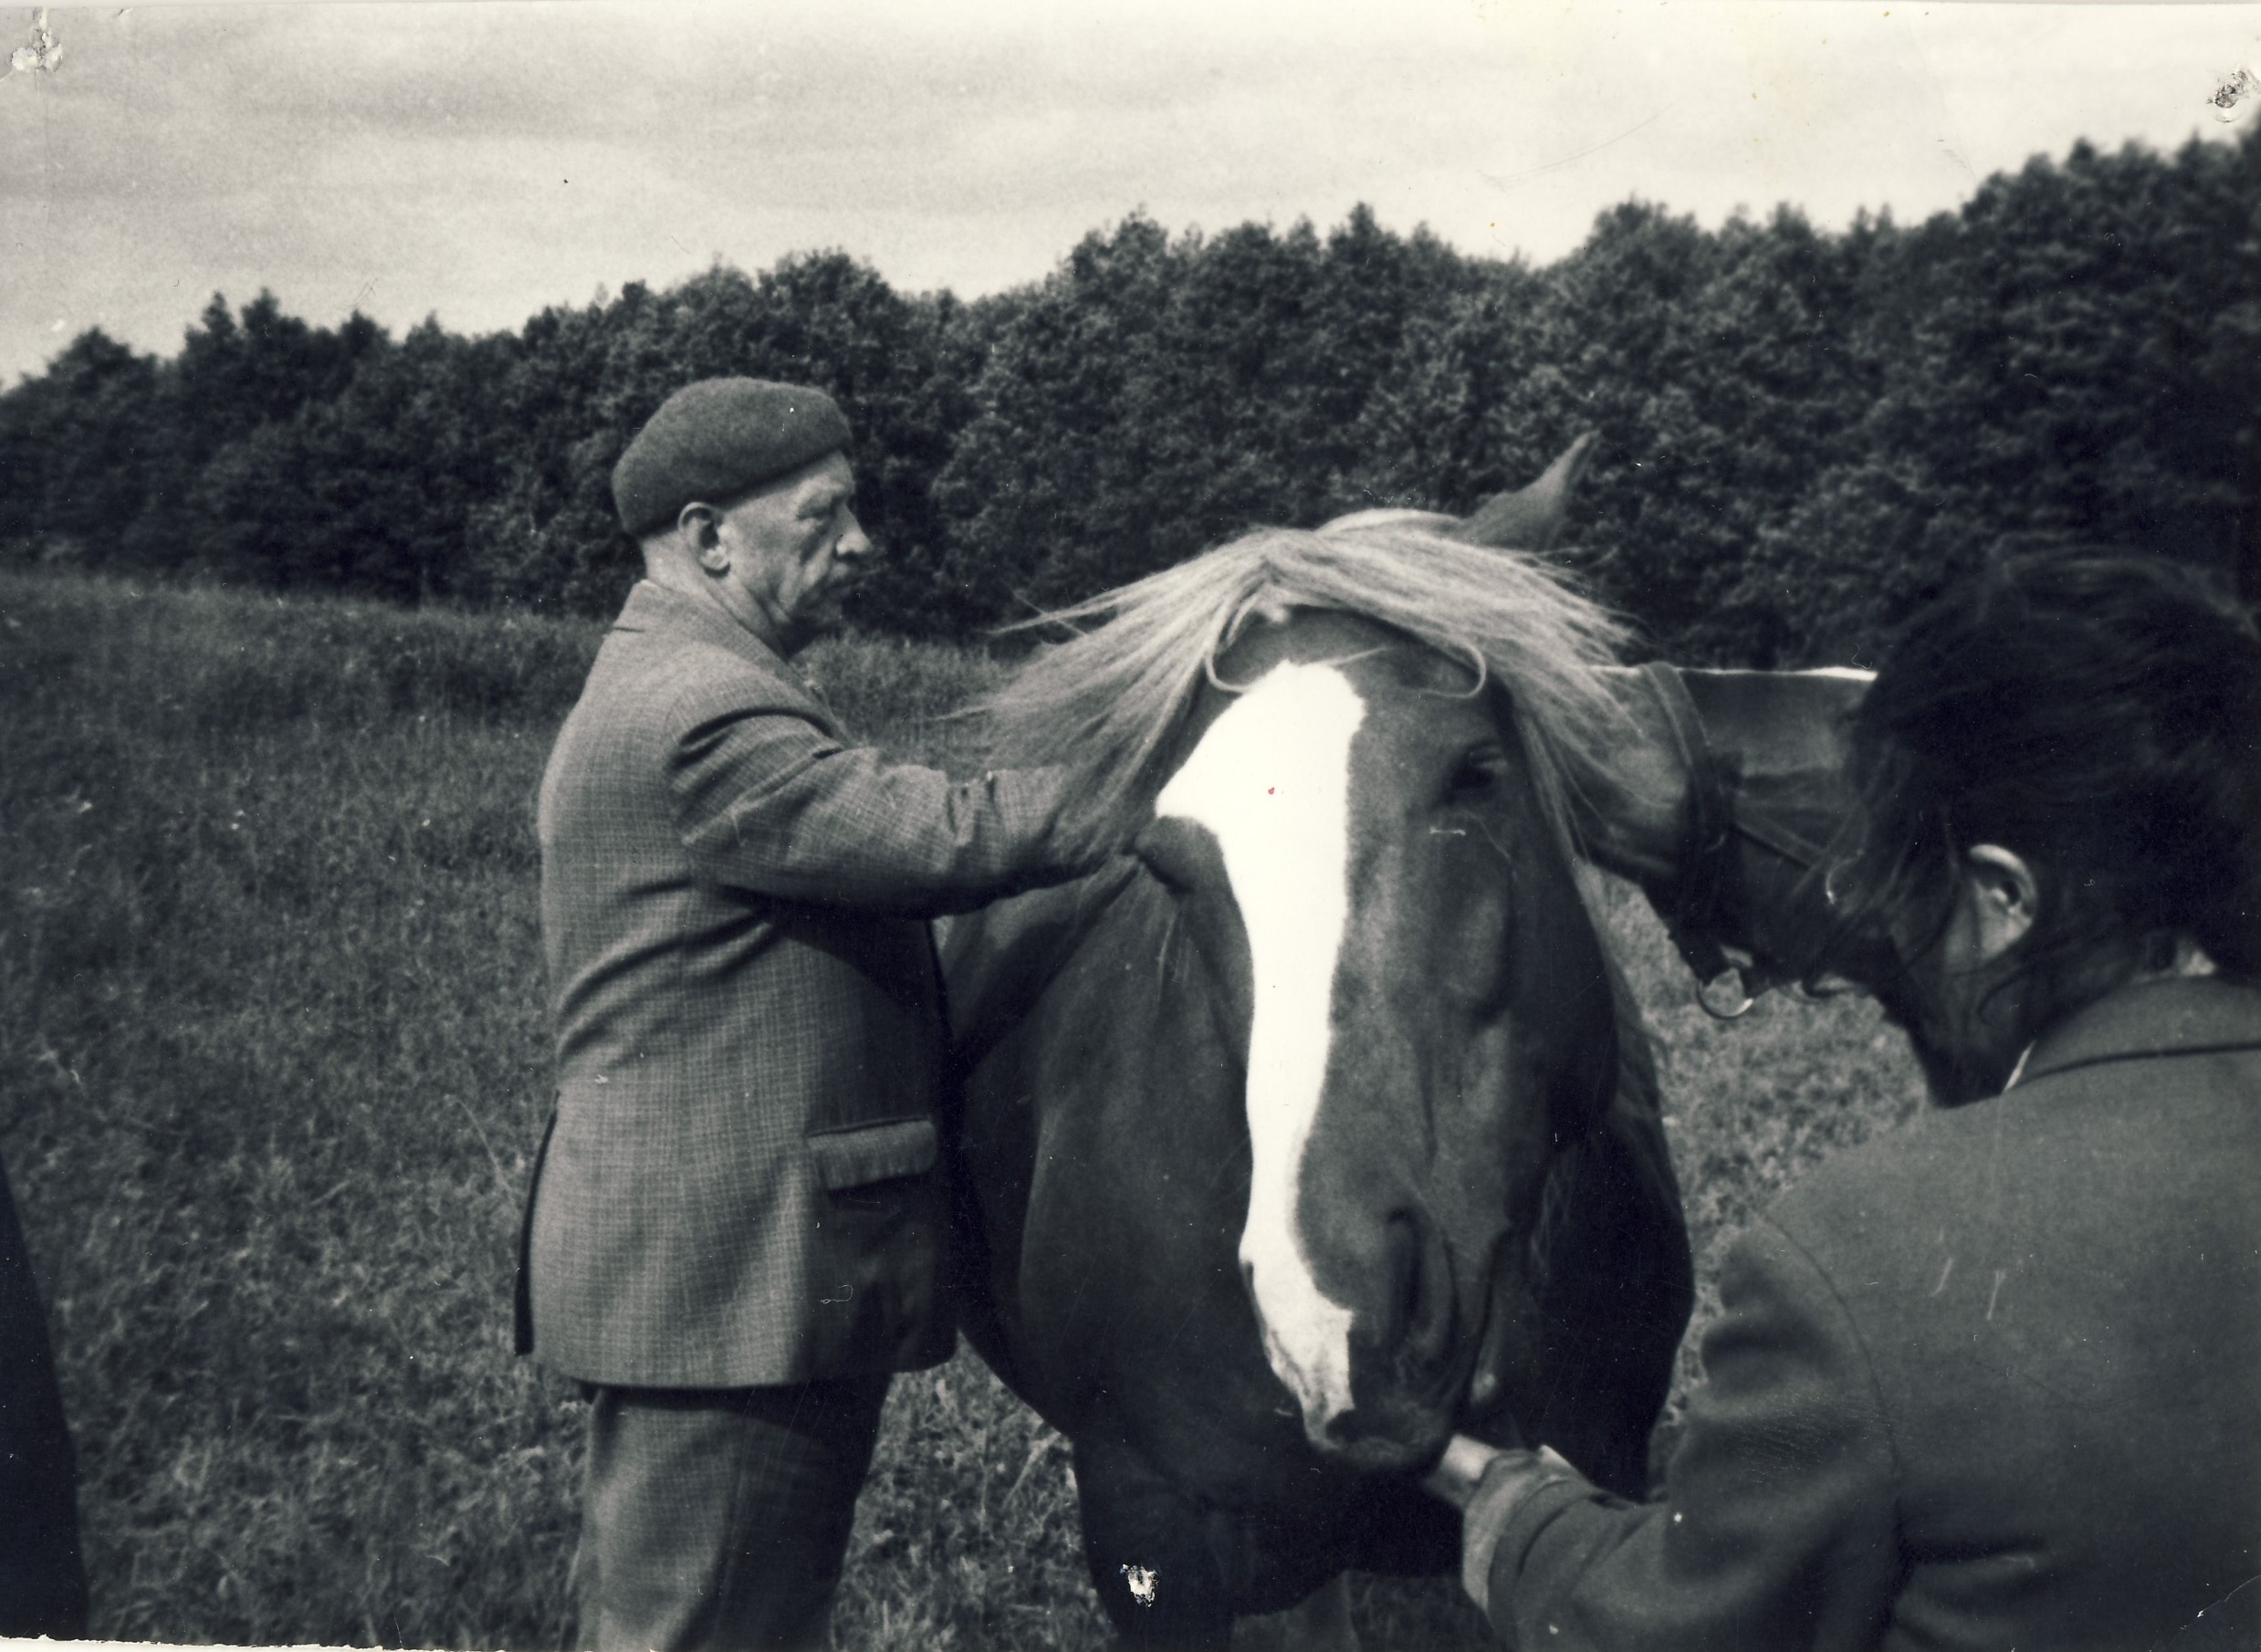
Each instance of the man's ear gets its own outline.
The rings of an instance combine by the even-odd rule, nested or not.
[[[711,574],[726,574],[732,565],[728,549],[720,540],[718,531],[720,514],[713,506],[700,501],[693,501],[685,505],[677,514],[676,531],[683,544],[691,550],[702,568]]]
[[[2038,884],[2031,866],[2015,852],[1994,843],[1978,843],[1965,852],[1963,872],[1964,897],[1970,908],[1980,961],[1991,961],[2009,950],[2030,931],[2037,916]]]

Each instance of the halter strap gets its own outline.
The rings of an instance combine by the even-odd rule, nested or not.
[[[1641,667],[1666,720],[1689,784],[1679,863],[1669,909],[1659,913],[1670,938],[1698,982],[1698,1004],[1717,1019],[1732,1019],[1748,1011],[1764,983],[1753,990],[1743,967],[1729,957],[1716,936],[1723,917],[1732,866],[1731,840],[1736,824],[1725,774],[1680,670],[1667,663],[1652,662]],[[1724,1010],[1711,1002],[1711,988],[1731,976],[1735,977],[1741,1001]]]

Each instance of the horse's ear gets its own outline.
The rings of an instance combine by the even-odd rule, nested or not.
[[[1494,495],[1449,533],[1449,537],[1484,546],[1537,551],[1549,549],[1559,538],[1565,526],[1570,497],[1589,459],[1597,437],[1590,431],[1579,436],[1538,479],[1520,490]]]

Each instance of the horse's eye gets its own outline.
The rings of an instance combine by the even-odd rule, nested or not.
[[[1505,770],[1505,754],[1497,748],[1484,747],[1467,752],[1454,767],[1448,782],[1448,802],[1463,804],[1481,800],[1494,790]]]

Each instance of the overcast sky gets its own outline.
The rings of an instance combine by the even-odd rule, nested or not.
[[[1395,230],[1424,224],[1459,248],[1552,260],[1581,241],[1598,210],[1635,195],[1715,222],[1789,201],[1827,226],[1887,205],[1904,222],[1960,203],[1983,176],[2087,138],[2104,146],[2235,135],[2206,99],[2241,65],[2261,72],[2261,5],[1746,4],[1526,4],[1520,0],[1146,0],[1133,6],[1061,0],[769,0],[740,5],[521,4],[190,5],[50,12],[57,59],[0,76],[1,383],[36,367],[87,326],[168,355],[215,289],[239,304],[268,287],[290,311],[327,325],[358,307],[397,331],[433,313],[457,331],[515,328],[536,310],[641,279],[664,287],[720,259],[756,272],[791,250],[843,247],[903,288],[984,293],[1043,277],[1082,235],[1142,208],[1172,230],[1309,218],[1324,229],[1363,200]],[[0,55],[35,42],[30,9],[0,12]]]

